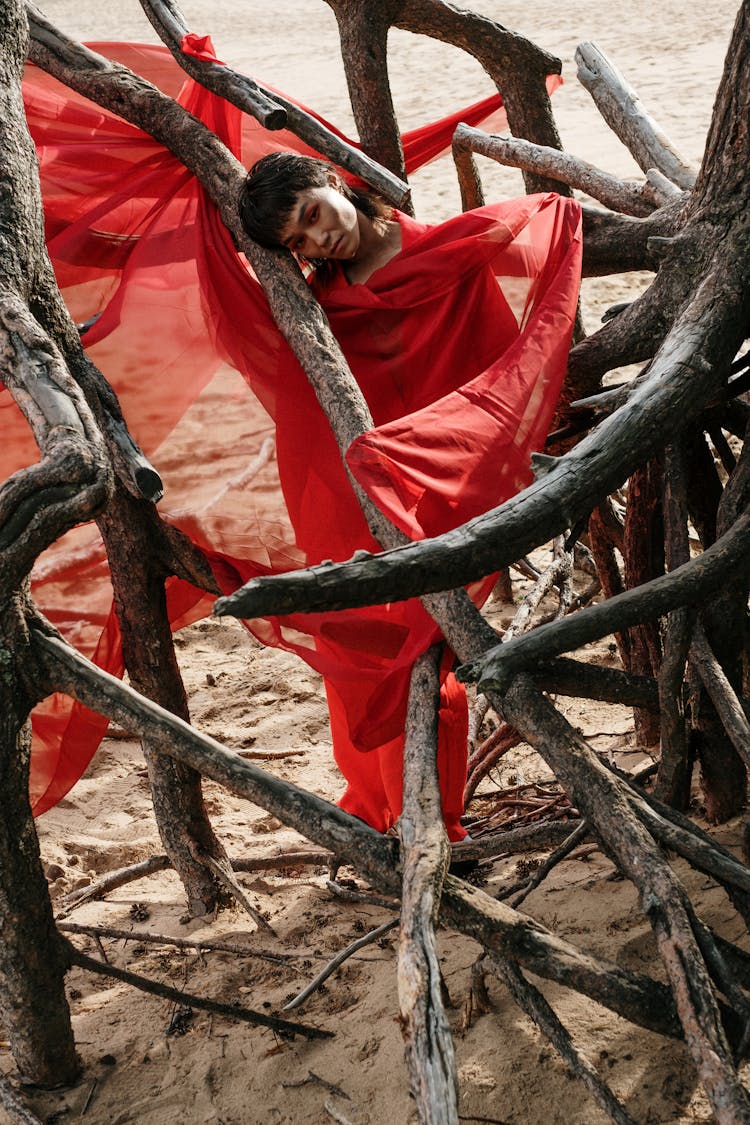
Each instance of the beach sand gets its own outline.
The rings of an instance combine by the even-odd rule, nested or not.
[[[367,1125],[417,1121],[407,1084],[398,1018],[394,931],[352,958],[293,1017],[336,1033],[326,1041],[284,1040],[262,1029],[197,1012],[180,1034],[168,1034],[174,1005],[80,970],[69,973],[68,986],[83,1074],[76,1088],[27,1096],[43,1120],[84,1119],[90,1125],[249,1125],[256,1122],[313,1125],[335,1120]],[[223,937],[246,947],[249,955],[188,952],[105,939],[110,962],[202,995],[276,1014],[337,951],[393,914],[383,907],[338,901],[327,891],[325,870],[299,866],[280,873],[242,876],[243,886],[268,917],[278,937],[267,938],[237,909],[224,910],[213,923],[186,920],[181,886],[170,872],[133,883],[73,912],[69,920],[209,940]],[[472,5],[562,57],[565,84],[553,100],[565,148],[615,174],[635,177],[637,169],[575,78],[574,50],[579,41],[595,39],[620,68],[684,156],[698,164],[735,12],[733,1],[634,2],[619,12],[592,0],[563,5],[484,2]],[[343,787],[332,762],[325,707],[317,676],[290,654],[263,649],[236,622],[211,620],[192,626],[175,638],[195,724],[233,748],[280,757],[258,763],[325,797],[335,799]],[[489,982],[492,1010],[464,1032],[459,1029],[477,945],[443,929],[437,938],[456,1036],[461,1121],[596,1125],[607,1119],[498,982]],[[220,0],[216,5],[203,1],[182,6],[191,30],[212,35],[219,58],[306,101],[345,130],[352,130],[334,17],[322,0]],[[160,852],[142,757],[135,741],[107,737],[87,774],[65,800],[37,822],[54,902],[105,873]],[[576,1041],[639,1122],[709,1122],[711,1115],[684,1046],[642,1031],[575,993],[545,984],[543,989]],[[612,878],[613,866],[598,853],[561,864],[523,906],[528,913],[583,950],[662,977],[652,937],[631,884]],[[430,120],[492,92],[489,81],[473,60],[442,44],[392,32],[390,71],[402,128]],[[257,857],[306,845],[271,816],[208,783],[207,805],[215,827],[232,856]],[[137,4],[103,6],[93,0],[48,0],[46,14],[73,38],[157,41]],[[599,748],[630,768],[643,758],[634,742],[631,712],[567,700],[561,708]],[[444,158],[416,175],[413,193],[419,218],[439,221],[460,208],[452,161]],[[711,881],[678,865],[701,913],[733,941],[742,935],[741,923]],[[584,318],[593,330],[604,307],[635,295],[648,279],[640,275],[585,283]],[[545,776],[544,766],[523,747],[496,769],[490,788]],[[489,199],[521,192],[520,174],[481,163]],[[486,888],[515,877],[515,858],[495,863]],[[718,833],[725,844],[739,845],[739,825],[729,824]],[[0,1047],[0,1068],[14,1072],[7,1045]],[[615,660],[606,644],[592,651],[598,659]],[[515,576],[517,598],[529,584]],[[263,950],[282,954],[282,960],[263,959]],[[505,621],[512,609],[498,606],[495,611]]]

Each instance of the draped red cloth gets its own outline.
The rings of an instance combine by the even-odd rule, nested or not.
[[[305,376],[272,320],[263,292],[194,177],[151,138],[29,66],[24,86],[28,122],[38,148],[50,254],[70,311],[79,322],[100,314],[84,338],[88,352],[118,392],[130,430],[164,477],[163,513],[205,550],[224,591],[258,574],[272,574],[330,558],[345,559],[357,548],[376,550],[345,474],[333,436]],[[403,251],[364,285],[348,286],[341,274],[315,288],[372,411],[376,427],[353,444],[347,456],[353,473],[395,522],[414,537],[437,534],[506,499],[529,480],[529,453],[542,444],[559,392],[575,309],[580,261],[580,222],[577,204],[548,194],[488,207],[430,228],[401,215]],[[294,651],[325,676],[336,756],[349,783],[341,805],[383,830],[399,815],[404,714],[410,666],[438,632],[417,600],[367,609],[256,620],[247,625],[262,642]],[[104,552],[96,529],[76,528],[41,557],[32,577],[36,601],[73,644],[110,672],[122,674],[122,659]],[[273,149],[311,151],[288,132],[270,132],[188,80],[162,47],[96,43],[93,48],[125,63],[173,96],[208,124],[247,165]],[[31,795],[36,814],[59,801],[85,770],[108,722],[64,697],[53,696],[35,710]],[[448,673],[448,657],[442,671],[440,765],[446,824],[458,839],[465,758],[463,692]],[[0,392],[1,478],[38,459],[38,452],[12,399]],[[168,583],[168,609],[174,629],[207,614],[212,599],[181,580]],[[409,169],[445,150],[456,120],[452,118],[403,137]],[[501,129],[499,99],[493,97],[458,118]],[[210,42],[192,45],[211,59]]]

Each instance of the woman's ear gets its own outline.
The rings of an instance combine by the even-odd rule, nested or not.
[[[328,184],[336,190],[341,192],[342,186],[342,182],[340,177],[334,170],[330,170],[327,176]]]

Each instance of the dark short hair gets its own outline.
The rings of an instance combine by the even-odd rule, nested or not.
[[[338,189],[355,207],[372,220],[385,219],[391,214],[391,207],[379,196],[347,184],[329,161],[290,152],[273,152],[259,159],[251,168],[240,191],[239,212],[244,231],[257,243],[272,248],[282,245],[281,234],[294,208],[298,195],[306,189],[328,186],[333,174]]]

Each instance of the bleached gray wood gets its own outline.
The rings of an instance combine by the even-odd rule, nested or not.
[[[653,189],[645,185],[625,182],[566,152],[547,146],[538,145],[515,137],[490,134],[462,123],[455,130],[453,144],[454,160],[457,152],[467,151],[484,156],[506,166],[527,170],[553,179],[584,192],[613,210],[625,214],[643,216],[651,214],[655,208]]]
[[[454,1046],[443,1003],[441,974],[434,933],[450,851],[443,821],[437,771],[440,648],[433,648],[416,660],[412,670],[407,711],[403,775],[403,805],[398,824],[402,859],[402,904],[397,976],[402,1035],[405,1041],[408,1073],[420,1121],[424,1125],[458,1125],[458,1083]]]
[[[673,144],[642,104],[637,93],[599,47],[589,40],[578,45],[575,57],[578,68],[577,77],[591,95],[606,122],[628,149],[644,172],[654,168],[680,188],[690,190],[695,184],[697,172],[678,152]]]

